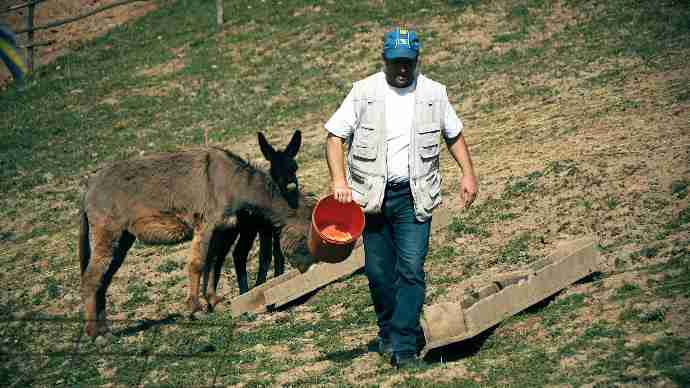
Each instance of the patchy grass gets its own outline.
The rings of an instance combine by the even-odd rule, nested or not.
[[[689,165],[687,138],[690,88],[690,12],[681,2],[512,0],[499,2],[461,1],[417,1],[410,4],[363,1],[319,3],[295,0],[225,3],[226,23],[216,30],[213,2],[182,0],[164,3],[140,20],[116,28],[33,73],[22,95],[10,88],[0,92],[0,266],[0,382],[16,386],[212,386],[315,385],[420,386],[688,386],[690,211],[687,204]],[[353,82],[380,69],[380,36],[394,22],[418,25],[423,42],[422,71],[447,85],[451,101],[463,120],[480,182],[480,195],[473,208],[457,208],[458,170],[448,152],[442,155],[445,209],[453,214],[449,229],[434,236],[428,258],[428,303],[460,300],[464,281],[520,268],[550,253],[558,242],[586,235],[596,236],[602,249],[602,272],[505,321],[470,344],[446,348],[425,368],[400,375],[366,346],[376,335],[375,315],[362,271],[325,288],[301,303],[281,311],[232,318],[226,310],[189,317],[184,301],[188,285],[184,265],[189,245],[153,248],[136,243],[113,281],[108,301],[113,334],[94,341],[83,339],[76,244],[80,195],[84,179],[109,161],[200,145],[206,129],[212,142],[254,161],[261,160],[255,133],[263,130],[274,144],[283,142],[297,127],[303,131],[304,143],[298,157],[301,187],[319,196],[328,192],[328,173],[323,157],[324,125]],[[226,265],[219,292],[228,299],[237,295],[232,265]],[[255,255],[248,270],[256,271]]]

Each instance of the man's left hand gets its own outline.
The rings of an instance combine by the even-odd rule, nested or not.
[[[472,174],[464,174],[461,179],[460,183],[460,187],[462,203],[463,207],[466,208],[470,207],[475,200],[477,195],[477,186],[476,177]]]

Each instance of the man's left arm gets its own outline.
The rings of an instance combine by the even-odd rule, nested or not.
[[[446,141],[449,151],[462,170],[463,174],[460,181],[460,193],[464,208],[465,207],[469,207],[475,201],[477,194],[477,182],[471,157],[463,135],[461,132],[459,135]]]
[[[464,207],[469,207],[475,201],[477,194],[477,182],[471,157],[463,135],[463,124],[457,115],[452,105],[450,103],[444,87],[442,97],[445,101],[445,114],[442,115],[443,136],[451,154],[462,170],[462,176],[460,182],[460,195]]]

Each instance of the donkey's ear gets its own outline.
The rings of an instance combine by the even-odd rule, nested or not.
[[[294,158],[298,152],[300,148],[301,144],[301,131],[296,129],[293,135],[293,136],[285,150],[285,153],[292,158]]]
[[[260,148],[261,151],[263,155],[268,161],[272,161],[276,152],[274,149],[268,142],[264,135],[260,132],[258,132],[258,140]]]

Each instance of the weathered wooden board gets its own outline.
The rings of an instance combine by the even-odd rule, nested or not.
[[[264,291],[267,306],[279,307],[286,304],[308,293],[346,276],[350,275],[364,266],[364,251],[362,245],[354,250],[348,259],[338,263],[321,263],[314,265],[306,272],[290,280]]]
[[[364,252],[361,245],[354,249],[349,258],[339,263],[320,263],[313,266],[306,272],[301,274],[296,270],[292,270],[257,287],[242,295],[235,298],[230,302],[232,316],[238,316],[246,312],[265,312],[268,306],[279,307],[297,299],[313,291],[344,277],[352,274],[364,266]],[[432,220],[432,232],[445,227],[450,223],[451,217],[450,211],[436,210]]]
[[[487,292],[486,296],[464,309],[462,302],[454,303],[446,302],[425,307],[421,323],[427,344],[422,351],[422,355],[435,348],[473,337],[511,316],[556,293],[576,281],[598,270],[599,264],[599,254],[594,239],[584,238],[564,244],[545,260],[535,265],[536,269],[531,270],[526,277],[495,292]]]
[[[253,288],[246,293],[234,298],[230,302],[230,311],[232,316],[236,317],[246,312],[253,312],[258,313],[266,311],[266,305],[264,293],[267,290],[300,275],[300,272],[296,270],[290,270],[290,271],[269,280],[265,283]]]
[[[364,251],[362,246],[358,246],[353,252],[349,258],[342,262],[333,264],[329,263],[322,263],[315,265],[308,271],[301,275],[265,291],[265,296],[267,305],[277,307],[288,303],[296,299],[343,277],[350,275],[364,266]],[[450,222],[451,216],[449,211],[439,210],[434,212],[432,220],[432,232],[439,229],[447,227]]]

